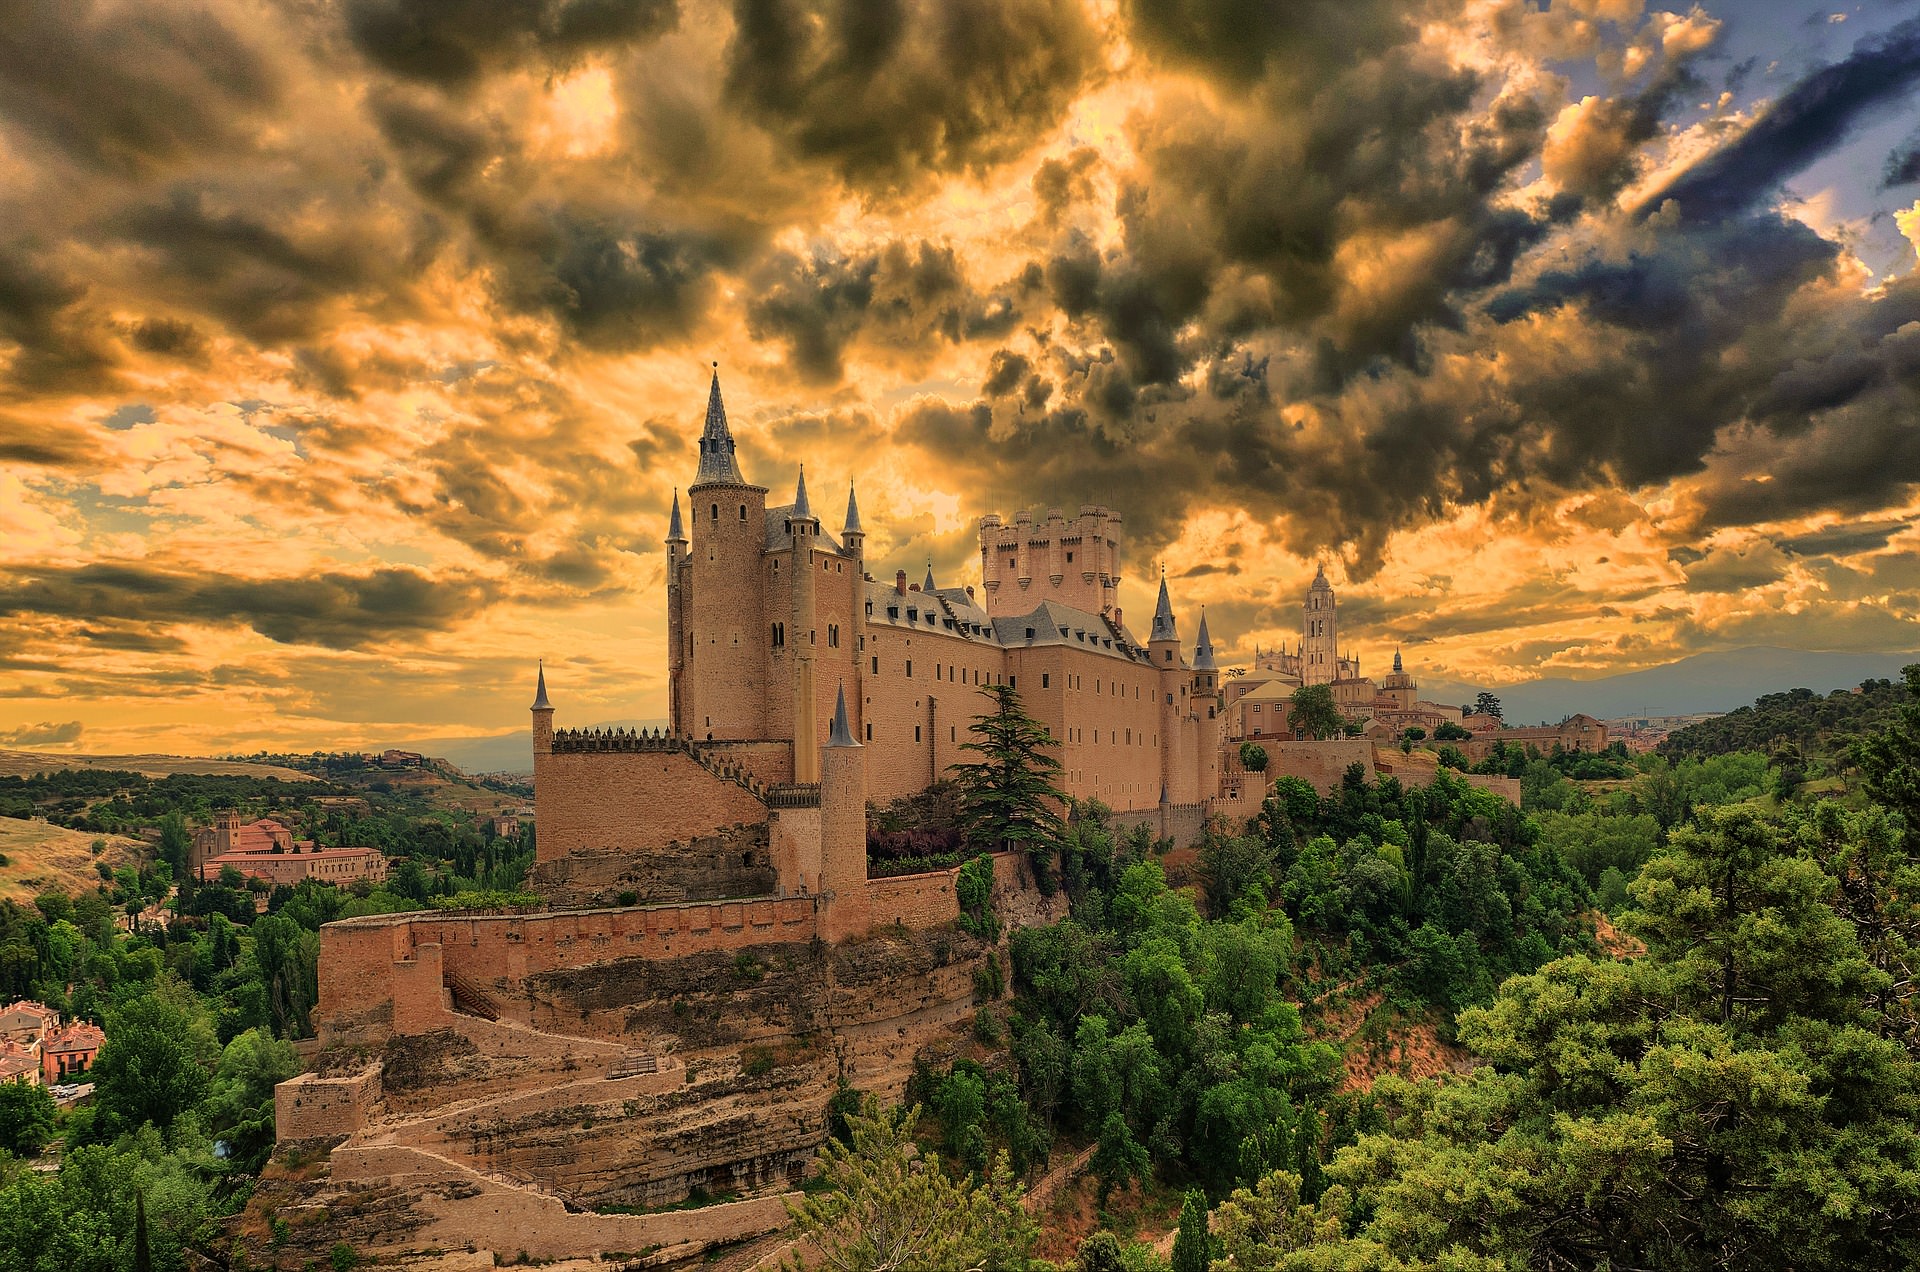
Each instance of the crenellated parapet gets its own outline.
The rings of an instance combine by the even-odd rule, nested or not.
[[[553,731],[552,750],[554,754],[592,752],[653,752],[692,751],[691,742],[664,729],[620,729],[562,729]]]

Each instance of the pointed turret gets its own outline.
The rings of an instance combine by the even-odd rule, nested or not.
[[[922,586],[922,591],[927,594],[936,591],[936,584],[932,568],[931,558],[927,563],[927,571]]]
[[[704,429],[699,442],[699,461],[695,483],[696,487],[711,484],[746,485],[735,458],[735,444],[730,431],[718,381],[716,361],[711,384]]]
[[[1396,674],[1400,674],[1404,672],[1401,654],[1397,647],[1393,657],[1392,672]]]
[[[536,697],[529,710],[538,711],[549,711],[553,709],[549,701],[544,679],[544,666],[542,661],[539,665],[537,680]]]
[[[838,691],[835,711],[830,730],[829,747],[840,748],[855,747],[860,745],[853,737],[848,718],[843,682]]]
[[[688,542],[684,531],[678,491],[677,487],[674,492],[671,511],[669,528],[666,542],[670,544],[683,544]]]
[[[1212,645],[1204,607],[1201,614],[1193,667],[1196,670],[1217,670],[1214,649]]]
[[[1177,631],[1163,567],[1157,604],[1153,619],[1150,637],[1150,641],[1177,640]]]
[[[845,522],[842,532],[843,536],[863,533],[853,485],[850,481]]]
[[[813,518],[804,478],[804,463],[800,467],[793,507],[793,518],[796,520]]]

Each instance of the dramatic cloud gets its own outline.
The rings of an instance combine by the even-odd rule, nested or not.
[[[0,744],[25,747],[63,746],[78,742],[84,731],[82,721],[71,721],[63,723],[45,722],[0,732]]]
[[[663,520],[691,465],[709,363],[718,360],[747,474],[785,496],[802,462],[821,503],[857,484],[877,575],[903,565],[966,581],[980,513],[1104,502],[1126,515],[1128,612],[1142,614],[1158,560],[1231,658],[1295,634],[1298,591],[1324,561],[1350,606],[1346,629],[1371,661],[1400,643],[1432,677],[1484,683],[1614,670],[1817,627],[1819,647],[1919,647],[1920,281],[1914,270],[1916,141],[1884,128],[1920,87],[1920,18],[1852,12],[1825,61],[1753,47],[1755,17],[1724,2],[1665,9],[1631,0],[1247,0],[345,0],[332,4],[79,0],[0,10],[0,666],[0,731],[20,745],[324,746],[393,737],[396,718],[458,733],[498,730],[526,701],[516,670],[543,655],[568,711],[603,719],[661,715]]]

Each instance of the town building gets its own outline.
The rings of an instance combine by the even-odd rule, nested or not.
[[[310,878],[343,886],[362,880],[378,883],[387,876],[387,860],[379,849],[368,847],[321,848],[313,840],[296,840],[288,827],[272,818],[243,823],[237,809],[217,811],[212,825],[195,833],[189,856],[189,871],[199,882],[216,882],[224,868],[231,867],[247,878],[259,879],[271,885],[293,885]]]

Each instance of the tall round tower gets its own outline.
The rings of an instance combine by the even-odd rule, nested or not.
[[[766,489],[745,481],[736,459],[715,365],[694,483],[688,489],[692,538],[684,674],[686,681],[685,718],[676,723],[696,740],[764,739],[769,637],[761,571],[766,532]]]

